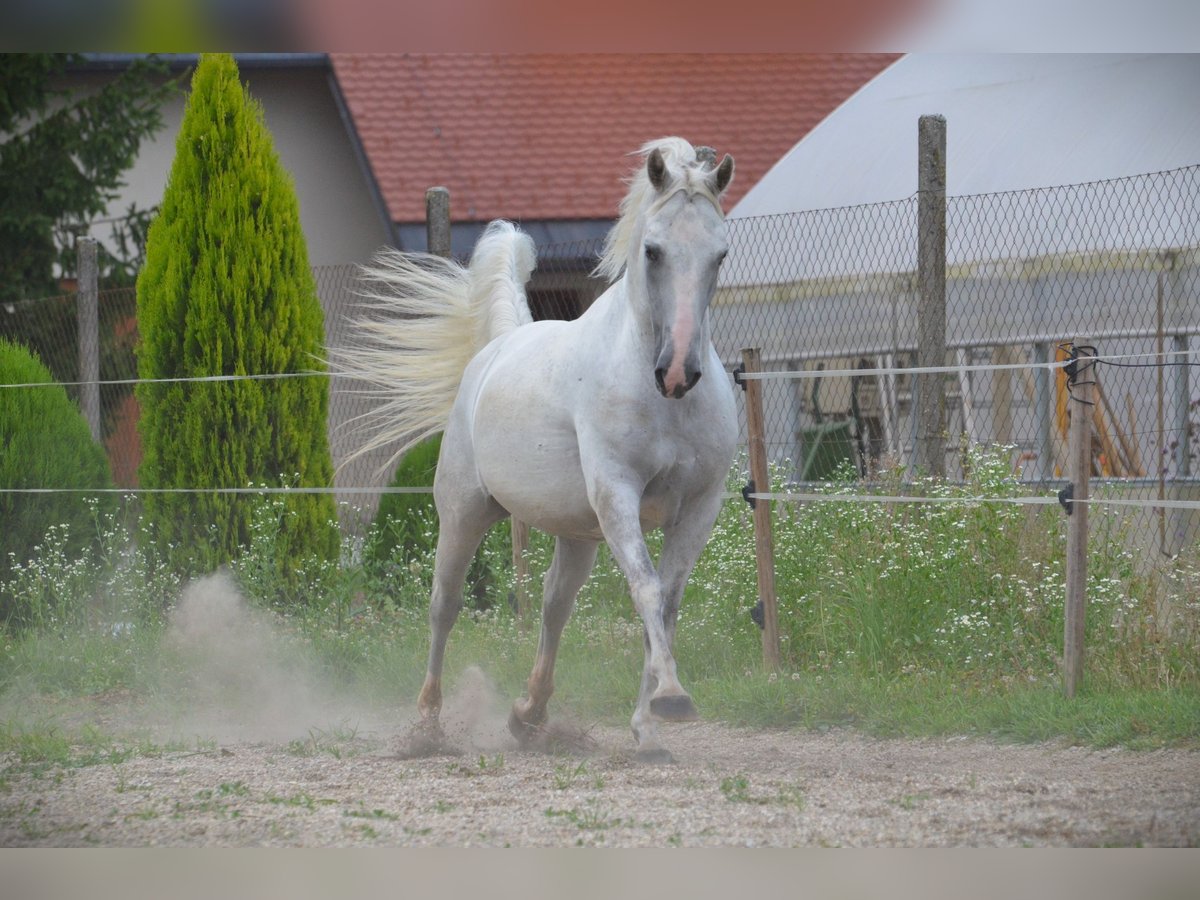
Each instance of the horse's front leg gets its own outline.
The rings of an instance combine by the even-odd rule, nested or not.
[[[697,718],[695,705],[678,680],[664,613],[666,609],[662,582],[646,547],[639,520],[640,492],[630,486],[619,484],[615,486],[595,486],[593,502],[606,542],[628,582],[634,606],[643,622],[645,657],[640,701],[632,723],[640,758],[655,760],[669,758],[669,754],[658,745],[650,723],[650,717],[671,721],[691,721]]]
[[[687,582],[706,544],[723,500],[718,491],[685,508],[678,524],[664,529],[663,546],[658,567],[658,572],[663,595],[662,618],[668,646],[673,654],[678,616]],[[644,672],[637,706],[632,723],[633,729],[640,742],[657,747],[657,723],[651,703],[656,685],[648,670]]]

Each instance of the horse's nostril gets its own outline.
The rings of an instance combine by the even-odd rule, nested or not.
[[[699,380],[702,373],[700,370],[696,370],[689,378],[687,384],[686,389],[691,390]]]
[[[665,395],[666,391],[665,380],[665,369],[660,367],[655,369],[655,376],[656,382],[661,393]]]

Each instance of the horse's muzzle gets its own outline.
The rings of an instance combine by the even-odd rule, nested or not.
[[[698,369],[688,374],[685,382],[680,382],[674,385],[673,389],[669,389],[665,383],[666,369],[660,367],[655,369],[655,379],[660,392],[664,397],[678,399],[682,398],[685,394],[693,388],[703,373]]]

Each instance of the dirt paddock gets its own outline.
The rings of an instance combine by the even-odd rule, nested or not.
[[[1046,745],[1001,745],[969,739],[877,740],[842,731],[822,733],[739,730],[709,722],[670,726],[664,734],[678,761],[665,767],[635,763],[627,728],[584,727],[585,740],[557,753],[519,750],[504,729],[504,707],[476,700],[474,712],[450,733],[460,753],[404,758],[405,728],[358,725],[290,739],[201,741],[193,750],[153,750],[117,763],[42,769],[0,761],[9,771],[0,785],[0,846],[13,847],[490,846],[494,847],[1131,846],[1194,846],[1200,843],[1200,752],[1095,750]]]

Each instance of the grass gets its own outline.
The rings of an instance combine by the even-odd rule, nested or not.
[[[823,503],[777,508],[775,536],[783,667],[778,673],[763,672],[759,631],[748,616],[758,597],[748,509],[728,502],[688,586],[675,649],[681,676],[706,718],[760,728],[851,728],[880,737],[970,735],[1005,741],[1060,741],[1092,747],[1200,747],[1200,550],[1177,560],[1159,577],[1148,578],[1125,537],[1099,517],[1092,535],[1084,685],[1073,701],[1062,697],[1057,658],[1061,649],[1065,524],[1057,509],[961,503],[891,508],[883,504]],[[66,561],[58,551],[21,566],[1,591],[41,627],[0,630],[0,753],[8,766],[67,767],[108,763],[162,748],[87,731],[90,710],[117,700],[186,705],[194,679],[171,635],[170,616],[182,582],[141,554],[121,519],[98,525],[101,539],[93,557]],[[423,676],[431,550],[368,573],[356,565],[349,543],[341,566],[311,564],[303,574],[308,594],[284,608],[262,574],[275,568],[269,536],[263,536],[233,568],[249,605],[259,610],[306,673],[343,695],[385,710],[416,696]],[[642,663],[642,631],[611,556],[602,548],[595,572],[582,591],[559,653],[553,709],[583,721],[626,722],[633,709]],[[517,621],[504,599],[512,583],[505,528],[488,535],[482,552],[495,579],[487,608],[464,610],[450,640],[444,681],[450,691],[469,666],[481,666],[503,696],[521,695],[536,653],[536,625]],[[1020,492],[1003,456],[973,456],[973,482],[962,488],[926,485],[932,493],[1005,496]],[[359,743],[353,731],[334,728],[289,743],[287,752],[298,756],[354,754]],[[536,532],[529,555],[534,578],[549,565],[552,542]],[[481,775],[503,769],[500,756],[455,764],[463,774]],[[588,778],[583,768],[556,769],[555,786],[562,789]],[[52,711],[40,720],[28,720],[29,708]],[[830,491],[862,489],[851,482]]]
[[[549,819],[562,819],[582,831],[602,831],[629,823],[617,817],[610,817],[608,810],[593,798],[587,800],[583,805],[566,809],[547,808],[544,814]]]
[[[721,793],[729,802],[756,805],[775,804],[794,807],[798,810],[803,810],[805,803],[804,793],[801,787],[795,784],[786,784],[777,786],[773,794],[764,794],[752,789],[748,776],[742,772],[722,778],[718,786]]]

